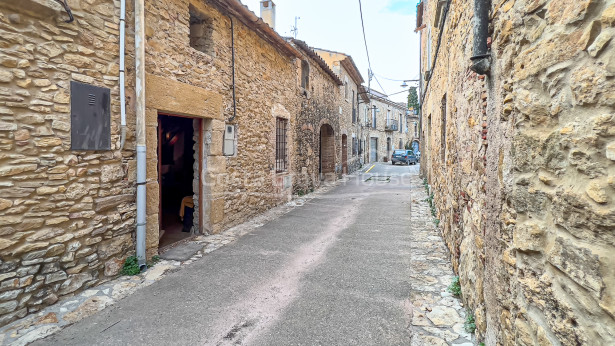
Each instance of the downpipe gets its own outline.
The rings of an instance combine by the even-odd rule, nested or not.
[[[147,268],[146,261],[146,147],[142,145],[138,145],[137,148],[137,220],[136,241],[136,254],[141,272]]]
[[[119,53],[120,57],[119,76],[120,98],[121,120],[120,146],[120,150],[123,150],[124,148],[126,137],[126,110],[125,99],[126,101],[125,92],[125,27],[126,5],[126,0],[121,0],[120,5],[120,21],[119,25],[120,37],[120,42]]]
[[[236,98],[236,82],[235,77],[236,79],[235,72],[235,54],[234,31],[234,22],[233,17],[229,15],[231,26],[231,48],[232,56],[231,54],[232,63],[231,61],[232,75],[232,86],[233,108],[233,114],[231,118],[227,122],[232,123],[237,115]]]
[[[490,4],[491,6],[490,0],[474,0],[474,24],[473,51],[473,55],[471,58],[472,63],[470,69],[480,75],[484,75],[489,73],[491,65],[491,55],[489,54],[487,41],[488,37],[489,16]]]
[[[139,266],[142,271],[147,268],[146,261],[146,178],[147,174],[146,170],[145,105],[145,33],[144,10],[144,0],[135,0],[135,49],[136,81],[135,85],[136,97],[136,117],[137,183],[137,215],[136,238],[136,254]]]

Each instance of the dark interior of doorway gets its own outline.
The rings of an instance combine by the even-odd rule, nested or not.
[[[191,230],[194,218],[193,188],[194,170],[194,135],[193,119],[174,116],[158,115],[160,136],[159,151],[160,185],[160,232],[159,249],[191,236]]]

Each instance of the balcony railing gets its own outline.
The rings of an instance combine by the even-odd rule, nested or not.
[[[399,125],[397,120],[391,119],[387,119],[387,122],[385,127],[385,131],[398,131],[399,129]]]

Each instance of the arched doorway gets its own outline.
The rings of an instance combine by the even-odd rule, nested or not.
[[[330,175],[335,176],[335,152],[334,131],[332,127],[327,124],[323,124],[320,129],[320,167],[321,179],[323,179]]]
[[[411,144],[412,149],[414,153],[418,153],[420,151],[419,148],[419,142],[416,140],[414,140]]]
[[[342,173],[347,175],[348,171],[348,158],[347,139],[347,135],[343,133],[342,138]]]

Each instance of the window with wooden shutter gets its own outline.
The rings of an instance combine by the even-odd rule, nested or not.
[[[417,6],[416,26],[416,31],[421,30],[423,25],[423,18],[424,6],[424,2],[420,2]]]

